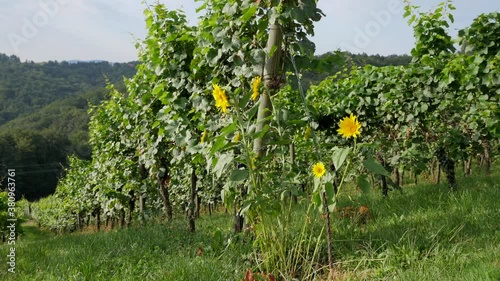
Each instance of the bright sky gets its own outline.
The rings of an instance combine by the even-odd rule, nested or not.
[[[145,5],[138,0],[0,0],[0,53],[15,54],[23,60],[32,60],[36,62],[52,60],[92,60],[97,59],[116,62],[137,60],[137,52],[134,45],[135,40],[144,37],[146,33],[143,12]],[[403,17],[403,0],[319,0],[319,6],[326,15],[315,27],[316,34],[312,39],[316,44],[316,53],[320,54],[338,49],[346,50],[356,53],[380,54],[384,55],[409,53],[414,43],[412,31]],[[500,11],[500,0],[455,0],[454,4],[458,9],[454,11],[455,21],[450,30],[451,36],[456,37],[457,31],[469,25],[475,17],[482,13]],[[160,0],[172,9],[184,9],[191,24],[195,25],[197,20],[195,10],[201,3],[194,0]],[[443,0],[413,0],[413,4],[422,6],[421,11],[428,11]]]

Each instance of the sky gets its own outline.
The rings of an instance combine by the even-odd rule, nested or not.
[[[145,37],[146,32],[143,11],[147,7],[139,0],[0,0],[0,53],[19,56],[22,61],[28,60],[38,62],[53,60],[104,60],[114,62],[124,62],[137,60],[137,51],[134,43]],[[319,0],[318,6],[327,16],[315,24],[315,36],[310,39],[316,44],[316,55],[339,49],[357,53],[388,55],[393,54],[409,54],[414,42],[412,30],[403,17],[403,0]],[[459,29],[466,27],[480,14],[500,11],[500,0],[456,0],[452,2],[457,8],[453,13],[456,22],[450,27],[449,34],[455,38]],[[167,8],[184,10],[191,25],[196,25],[198,16],[195,11],[200,4],[194,0],[160,0]],[[412,0],[413,5],[419,5],[422,12],[429,11],[443,0]]]

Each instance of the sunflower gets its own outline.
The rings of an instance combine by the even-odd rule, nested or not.
[[[325,174],[326,170],[324,164],[322,162],[318,162],[313,166],[312,171],[315,177],[320,178]]]
[[[253,93],[251,97],[253,101],[257,100],[257,99],[259,96],[259,88],[261,81],[261,76],[257,76],[252,83],[252,87]]]
[[[222,112],[227,113],[227,109],[230,105],[227,98],[225,91],[226,90],[221,89],[217,84],[213,84],[213,87],[214,89],[212,94],[216,102],[216,107]]]
[[[339,123],[339,129],[337,130],[338,134],[345,138],[349,138],[352,137],[356,138],[360,133],[361,124],[358,121],[356,116],[351,113],[349,117],[344,117]]]

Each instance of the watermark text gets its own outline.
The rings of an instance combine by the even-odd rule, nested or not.
[[[351,50],[355,52],[362,53],[362,50],[366,48],[371,44],[373,39],[380,35],[382,29],[388,26],[391,22],[394,16],[402,14],[404,3],[400,0],[390,0],[387,4],[386,8],[379,11],[372,11],[370,12],[372,19],[365,24],[364,28],[355,27],[355,34],[353,40],[353,45],[345,42],[342,43],[340,47],[344,50]]]
[[[16,225],[17,219],[15,213],[16,204],[15,199],[16,184],[15,179],[16,174],[15,169],[8,169],[7,174],[7,180],[8,202],[8,210],[7,208],[8,216],[7,220],[8,226],[7,225],[8,233],[8,239],[7,243],[11,246],[9,250],[9,254],[7,256],[8,272],[15,273],[16,267],[16,250],[15,246],[16,242]]]
[[[21,46],[25,44],[29,43],[29,40],[34,38],[39,32],[42,28],[49,24],[51,18],[53,18],[59,14],[62,5],[68,4],[72,0],[39,0],[39,9],[29,17],[22,17],[22,24],[18,32],[10,32],[6,35],[15,53],[19,53]]]

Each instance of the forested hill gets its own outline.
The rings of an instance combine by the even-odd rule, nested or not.
[[[411,55],[391,55],[387,56],[362,54],[354,54],[347,52],[342,52],[338,51],[336,52],[329,52],[315,57],[316,66],[302,73],[302,83],[306,89],[311,85],[317,84],[327,77],[335,74],[345,68],[349,70],[353,67],[360,66],[371,65],[379,67],[386,66],[393,66],[408,65],[411,60]]]
[[[15,56],[8,56],[4,54],[0,54],[0,125],[4,124],[20,115],[34,112],[37,110],[50,103],[63,98],[80,94],[92,89],[103,88],[106,84],[106,78],[113,83],[121,82],[124,76],[129,78],[135,74],[135,62],[127,63],[92,62],[78,63],[59,62],[51,61],[42,63],[26,62],[21,62],[19,58]]]
[[[131,78],[135,73],[137,62],[123,63],[93,62],[47,62],[43,63],[23,62],[17,57],[0,54],[0,180],[5,175],[6,169],[16,169],[17,195],[32,200],[51,194],[54,190],[69,155],[76,155],[81,158],[90,159],[91,150],[88,144],[88,127],[89,117],[87,112],[89,103],[98,105],[105,97],[108,91],[105,87],[107,78],[119,88],[123,88],[123,77]]]

